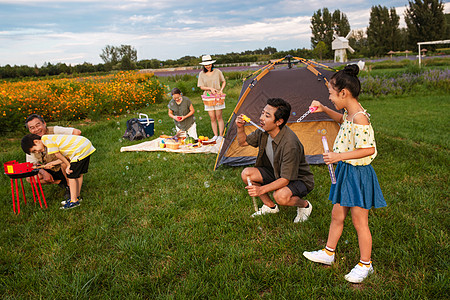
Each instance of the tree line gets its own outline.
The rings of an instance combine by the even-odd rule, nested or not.
[[[369,25],[366,30],[354,30],[349,37],[349,43],[356,53],[348,57],[365,57],[384,56],[390,51],[413,51],[417,49],[417,43],[427,41],[442,40],[450,37],[450,15],[444,13],[444,5],[442,1],[438,0],[416,0],[414,1],[407,1],[409,5],[404,13],[406,28],[399,28],[400,17],[396,12],[395,7],[389,8],[378,5],[371,7]],[[311,19],[311,28],[312,32],[311,43],[311,47],[324,58],[332,58],[333,54],[331,50],[331,45],[334,35],[346,37],[350,32],[351,28],[347,16],[342,12],[335,10],[332,14],[326,7],[315,12]],[[430,45],[428,48],[433,51],[437,46]]]
[[[418,42],[446,39],[450,34],[450,14],[444,14],[444,3],[440,0],[416,0],[408,1],[409,5],[404,13],[406,28],[399,28],[400,16],[397,15],[395,8],[388,8],[380,5],[372,6],[370,13],[369,25],[366,30],[353,30],[349,38],[349,44],[355,50],[355,54],[349,54],[349,58],[377,57],[386,55],[390,51],[415,51]],[[50,76],[64,74],[97,73],[108,72],[116,70],[151,69],[197,65],[201,60],[200,56],[185,56],[178,59],[161,60],[155,59],[149,59],[137,60],[137,51],[132,45],[122,45],[118,46],[108,45],[102,49],[100,56],[104,62],[96,65],[87,62],[74,66],[63,63],[52,64],[46,62],[42,67],[18,66],[7,65],[0,68],[0,78],[16,78]],[[213,55],[218,64],[264,61],[281,58],[289,54],[305,58],[330,59],[334,57],[330,47],[335,35],[346,37],[352,29],[345,13],[338,10],[331,12],[326,7],[315,12],[311,18],[311,49],[302,48],[285,51],[279,51],[273,47],[267,47],[260,49]],[[437,46],[430,45],[428,50],[433,50]]]

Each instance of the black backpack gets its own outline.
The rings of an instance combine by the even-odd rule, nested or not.
[[[126,122],[127,128],[123,137],[131,141],[135,140],[139,140],[145,138],[146,134],[143,126],[136,117],[131,119]]]

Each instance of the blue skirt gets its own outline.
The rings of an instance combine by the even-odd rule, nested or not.
[[[340,203],[341,206],[349,207],[353,207],[357,206],[362,208],[369,209],[372,207],[379,208],[384,207],[387,205],[382,193],[375,171],[371,165],[361,166],[356,166],[340,161],[337,166],[335,171],[336,177],[336,184],[331,184],[329,199],[333,204]]]

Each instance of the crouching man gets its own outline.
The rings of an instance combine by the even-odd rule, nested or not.
[[[249,177],[253,185],[246,187],[250,196],[260,198],[263,203],[262,207],[252,215],[252,217],[279,212],[278,205],[285,206],[297,206],[297,215],[294,221],[296,223],[306,221],[311,213],[312,207],[311,203],[302,199],[314,188],[314,179],[305,157],[303,146],[294,132],[286,125],[290,115],[291,107],[289,103],[279,98],[272,98],[267,100],[267,104],[262,111],[260,118],[260,125],[265,131],[257,130],[246,136],[244,128],[245,122],[241,115],[236,118],[238,144],[243,147],[248,145],[259,148],[255,166],[245,168],[241,174],[242,179],[246,185]],[[273,191],[273,202],[269,195]]]
[[[42,184],[57,184],[65,190],[65,199],[70,197],[70,193],[65,172],[62,171],[61,167],[62,161],[57,158],[54,154],[48,154],[46,151],[42,153],[34,153],[26,154],[26,161],[32,163],[36,166],[45,165],[45,169],[40,169],[38,175]],[[34,113],[27,117],[25,124],[31,134],[35,134],[41,137],[44,135],[53,134],[76,135],[81,135],[81,130],[69,127],[53,126],[48,127],[42,116]],[[28,183],[31,178],[27,178]]]

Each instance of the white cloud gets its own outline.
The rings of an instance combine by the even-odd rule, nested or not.
[[[151,15],[153,16],[147,15],[148,16],[142,15],[134,15],[129,18],[129,19],[133,24],[140,23],[151,23],[158,19],[161,15]]]

